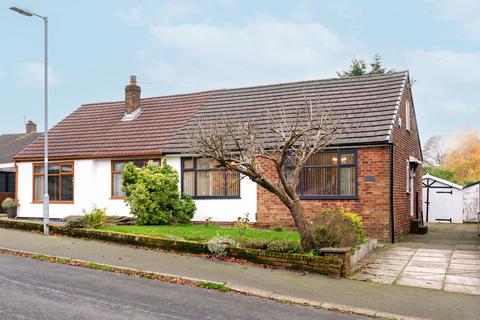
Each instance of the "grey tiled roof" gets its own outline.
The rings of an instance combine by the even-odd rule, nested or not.
[[[13,161],[13,157],[18,153],[37,139],[43,133],[32,133],[28,134],[6,134],[0,135],[0,163],[10,163]]]
[[[389,142],[392,120],[409,74],[405,71],[382,75],[328,79],[262,86],[214,91],[207,101],[192,118],[183,129],[178,132],[164,150],[167,153],[188,152],[190,148],[189,137],[199,123],[214,123],[226,118],[232,121],[240,123],[253,119],[263,131],[267,142],[269,138],[267,127],[270,117],[267,113],[266,108],[273,114],[279,115],[281,108],[295,120],[297,109],[305,105],[305,101],[311,100],[316,107],[328,109],[330,114],[334,117],[342,117],[346,129],[333,144],[341,145]]]

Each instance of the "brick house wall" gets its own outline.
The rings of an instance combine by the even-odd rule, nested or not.
[[[418,132],[411,91],[408,84],[406,84],[401,98],[392,134],[392,140],[394,144],[394,215],[395,219],[394,224],[396,235],[404,234],[409,232],[410,224],[410,220],[413,218],[410,213],[410,195],[406,192],[407,186],[407,161],[411,155],[422,162],[422,156]],[[416,169],[415,173],[413,193],[414,197],[414,207],[415,205],[415,196],[418,192],[419,219],[422,215],[422,168],[420,164]],[[407,99],[410,103],[411,112],[410,123],[410,131],[406,131],[406,110],[405,108]],[[398,118],[401,117],[401,126],[398,125]],[[415,207],[412,212],[415,213]]]
[[[390,164],[390,151],[389,146],[377,146],[373,147],[361,147],[357,149],[357,158],[358,200],[303,200],[304,207],[308,218],[310,219],[323,210],[329,208],[337,209],[344,208],[360,214],[363,219],[366,232],[368,235],[376,238],[388,240],[390,229],[390,200],[389,196],[390,182],[389,170]],[[282,225],[288,227],[293,227],[293,220],[286,206],[275,196],[262,187],[257,186],[257,223],[262,226],[269,226]],[[271,179],[275,179],[276,175],[274,167],[262,164],[267,174]],[[365,181],[365,176],[371,176],[375,177],[375,181]]]
[[[303,200],[305,211],[309,219],[313,218],[316,214],[327,208],[338,209],[342,208],[350,210],[361,215],[363,219],[365,230],[368,236],[387,241],[391,239],[390,210],[390,145],[357,147],[357,162],[358,200]],[[407,161],[410,155],[421,161],[422,157],[413,103],[410,89],[407,84],[399,102],[399,107],[392,133],[392,140],[394,147],[393,165],[394,169],[394,228],[395,235],[401,235],[409,232],[411,219],[415,218],[410,215],[410,199],[407,190]],[[293,227],[293,220],[288,210],[277,197],[261,187],[257,185],[257,212],[256,219],[259,226],[270,227],[278,225]],[[422,166],[418,165],[414,182],[414,195],[418,193],[419,216],[422,216]],[[411,128],[409,133],[405,128],[405,106],[407,98],[410,102],[411,112]],[[276,175],[274,167],[263,164],[264,170],[270,178],[275,180]],[[375,176],[375,181],[365,181],[366,176]],[[402,126],[397,125],[398,117],[402,118]]]

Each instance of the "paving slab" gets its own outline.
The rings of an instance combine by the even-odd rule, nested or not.
[[[452,284],[446,283],[444,286],[443,290],[453,292],[458,292],[476,295],[480,295],[480,288],[479,286],[475,286],[456,284]]]
[[[396,283],[401,285],[405,285],[424,288],[433,289],[438,289],[438,290],[442,289],[443,285],[443,281],[435,281],[420,279],[407,277],[402,275]]]
[[[420,261],[438,263],[438,262],[443,263],[441,262],[448,263],[451,259],[448,257],[438,257],[420,256],[414,255],[413,257],[412,255],[411,261]]]
[[[445,283],[455,284],[459,284],[475,286],[480,286],[480,278],[471,277],[467,276],[447,275],[446,275],[445,279]]]
[[[471,225],[436,224],[429,226],[429,233],[425,235],[409,235],[396,244],[389,246],[372,257],[366,265],[369,269],[362,272],[371,273],[367,276],[355,276],[360,280],[364,277],[371,282],[375,282],[374,277],[383,277],[377,281],[390,281],[384,277],[393,278],[395,270],[399,272],[395,284],[442,290],[454,291],[471,294],[476,294],[480,279],[480,237],[477,236],[475,226]]]
[[[451,251],[445,251],[447,252],[441,251],[434,251],[427,249],[418,249],[418,250],[415,254],[416,256],[431,257],[450,257],[451,255]],[[424,251],[419,251],[422,250]]]
[[[471,271],[480,271],[480,265],[470,264],[464,264],[452,262],[449,266],[449,269],[456,270],[456,269],[460,270]]]
[[[421,273],[440,274],[445,274],[447,270],[447,268],[439,268],[421,267],[409,266],[407,265],[404,270],[406,272],[416,272]]]
[[[443,282],[445,279],[445,275],[443,274],[435,274],[423,273],[413,272],[413,273],[406,271],[405,271],[401,273],[402,278],[403,277],[417,279],[431,281],[439,281]]]
[[[399,260],[389,259],[385,257],[379,257],[374,260],[375,262],[376,263],[390,265],[406,266],[408,264],[409,260]]]
[[[374,262],[376,263],[370,263],[366,266],[369,268],[380,269],[397,271],[401,271],[404,269],[405,265],[397,265],[391,264],[377,263],[378,261]]]
[[[421,261],[411,260],[407,265],[408,268],[409,266],[416,267],[435,268],[440,269],[447,269],[449,263],[447,262],[441,262],[425,261]]]
[[[451,261],[453,263],[463,264],[480,265],[480,259],[473,259],[457,258],[452,256]]]
[[[371,268],[367,267],[363,269],[364,273],[366,273],[374,275],[390,276],[394,276],[397,277],[400,273],[400,271],[395,270],[381,269]]]

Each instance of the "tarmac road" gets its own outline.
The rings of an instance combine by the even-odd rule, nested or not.
[[[352,319],[369,319],[364,317],[331,312],[318,309],[229,293],[223,293],[213,290],[203,289],[132,277],[101,271],[51,263],[19,257],[0,254],[0,319],[150,319],[278,319],[293,320],[310,319],[343,320]]]

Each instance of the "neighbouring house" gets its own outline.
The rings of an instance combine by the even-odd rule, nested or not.
[[[480,181],[468,185],[464,187],[455,183],[428,174],[423,176],[423,202],[424,222],[439,222],[462,223],[477,222],[477,214],[480,210]]]
[[[81,106],[49,131],[50,156],[49,186],[51,218],[58,218],[86,212],[95,207],[105,208],[110,215],[125,215],[129,213],[121,187],[122,173],[125,163],[131,162],[140,167],[148,161],[165,159],[180,173],[179,187],[183,194],[192,195],[198,208],[193,220],[204,221],[208,216],[214,221],[231,222],[249,212],[251,220],[261,226],[294,225],[289,212],[274,196],[248,179],[218,167],[210,160],[195,157],[188,139],[197,122],[206,123],[220,121],[226,116],[242,122],[253,117],[262,120],[266,115],[265,108],[283,108],[287,111],[303,106],[307,98],[315,100],[319,108],[327,108],[339,116],[346,116],[346,125],[354,124],[323,152],[314,156],[303,171],[300,192],[310,218],[325,208],[346,208],[362,215],[367,234],[382,239],[393,239],[394,235],[408,233],[411,219],[421,218],[421,166],[422,156],[409,77],[406,71],[382,75],[328,79],[220,90],[140,99],[141,89],[137,84],[135,75],[125,89],[125,99],[121,101],[86,104]],[[41,217],[44,172],[42,163],[43,149],[43,137],[14,157],[18,168],[18,198],[21,204],[17,214],[21,217]]]
[[[26,133],[12,134],[6,134],[0,135],[0,205],[6,197],[15,198],[16,180],[16,172],[13,157],[18,153],[37,139],[42,134],[36,132],[37,128],[36,124],[29,120],[26,124]]]

